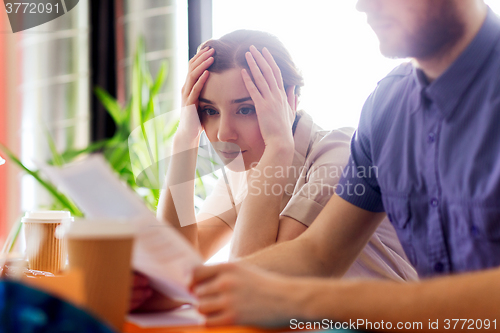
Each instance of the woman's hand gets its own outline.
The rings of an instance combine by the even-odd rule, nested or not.
[[[266,149],[271,146],[275,146],[280,147],[284,144],[292,149],[294,144],[293,140],[292,127],[295,118],[296,106],[295,86],[288,87],[287,91],[285,91],[283,81],[280,70],[268,49],[264,47],[261,54],[252,44],[249,52],[246,53],[246,59],[255,82],[253,82],[248,72],[242,68],[242,76],[246,87],[251,97],[255,104],[260,130],[266,146]]]
[[[186,303],[180,302],[171,299],[158,292],[151,287],[147,277],[137,272],[133,272],[133,281],[129,311],[132,312],[150,312],[165,311],[177,308]]]
[[[189,62],[188,73],[185,83],[181,90],[182,94],[182,107],[179,125],[177,133],[185,140],[189,142],[196,139],[200,136],[202,129],[197,111],[199,102],[199,95],[205,83],[209,76],[207,69],[214,61],[213,54],[215,49],[210,49],[207,47],[198,52]]]
[[[153,291],[149,283],[149,279],[145,276],[137,272],[133,272],[131,296],[129,310],[132,311],[136,310],[138,308],[153,295]]]

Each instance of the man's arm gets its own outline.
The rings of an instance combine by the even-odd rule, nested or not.
[[[278,233],[276,243],[279,243],[295,239],[300,235],[306,230],[307,230],[307,226],[300,222],[294,219],[287,216],[280,216],[279,223]]]
[[[389,321],[393,330],[400,330],[397,325],[410,325],[413,331],[429,331],[466,330],[471,323],[480,320],[483,330],[488,325],[492,331],[497,331],[500,319],[498,312],[500,305],[500,269],[462,275],[431,279],[422,282],[402,283],[383,281],[344,280],[313,278],[295,278],[282,276],[237,263],[223,265],[200,267],[195,271],[193,282],[194,293],[199,297],[199,311],[207,316],[207,325],[247,325],[284,326],[290,327],[292,318],[301,321],[321,321],[325,319],[357,323],[349,328],[376,330],[378,328],[387,330]],[[431,329],[428,324],[438,321],[438,329]],[[386,326],[380,326],[383,320]]]
[[[375,213],[364,210],[353,205],[338,196],[334,195],[310,227],[296,239],[278,244],[242,259],[242,262],[252,264],[267,270],[289,275],[306,276],[342,276],[348,269],[362,250],[384,217],[386,213]]]
[[[438,320],[438,331],[453,329],[466,330],[473,321],[472,327],[476,330],[476,320],[480,318],[483,329],[488,322],[491,330],[499,330],[500,318],[498,311],[500,304],[500,287],[498,283],[500,276],[500,269],[492,270],[447,277],[430,279],[423,282],[407,283],[399,283],[380,281],[350,281],[307,280],[297,281],[296,289],[305,288],[301,301],[296,303],[304,310],[296,309],[309,318],[334,318],[340,321],[363,319],[373,322],[391,322],[395,329],[398,322],[411,323],[415,331],[437,331],[429,329],[429,323]],[[496,319],[496,328],[493,322]],[[418,328],[419,323],[423,324]]]

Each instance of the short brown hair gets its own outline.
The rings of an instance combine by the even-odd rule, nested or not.
[[[304,86],[303,77],[296,67],[288,51],[278,38],[271,34],[265,32],[252,30],[237,30],[223,36],[219,39],[214,39],[204,42],[199,48],[209,47],[214,49],[214,63],[207,69],[212,72],[220,73],[233,68],[248,68],[245,55],[251,45],[254,45],[260,52],[265,47],[269,50],[281,71],[283,82],[285,89],[290,86],[295,86],[295,91],[296,95],[300,95],[300,87]]]

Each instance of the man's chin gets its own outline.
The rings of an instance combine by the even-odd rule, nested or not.
[[[411,57],[411,56],[407,54],[410,53],[406,50],[404,50],[400,47],[397,47],[393,45],[389,45],[382,43],[380,43],[380,47],[379,48],[382,55],[387,58],[392,59],[402,59],[406,58]]]

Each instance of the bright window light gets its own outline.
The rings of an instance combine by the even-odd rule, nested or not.
[[[379,81],[403,60],[387,59],[380,54],[377,37],[366,22],[366,15],[355,10],[356,0],[307,0],[213,0],[213,37],[217,38],[236,29],[250,29],[266,31],[275,35],[285,44],[305,78],[305,85],[302,91],[301,101],[299,106],[311,115],[315,121],[325,129],[332,129],[347,126],[356,128],[363,103]],[[500,13],[500,0],[485,1],[496,13]]]
[[[305,80],[299,106],[311,115],[316,123],[327,129],[332,129],[347,126],[356,127],[363,103],[381,78],[402,61],[384,58],[379,51],[377,38],[366,22],[365,15],[355,10],[356,2],[352,0],[342,1],[320,0],[213,0],[213,34],[216,39],[227,33],[237,29],[251,29],[267,31],[275,35],[285,44],[303,75]]]

